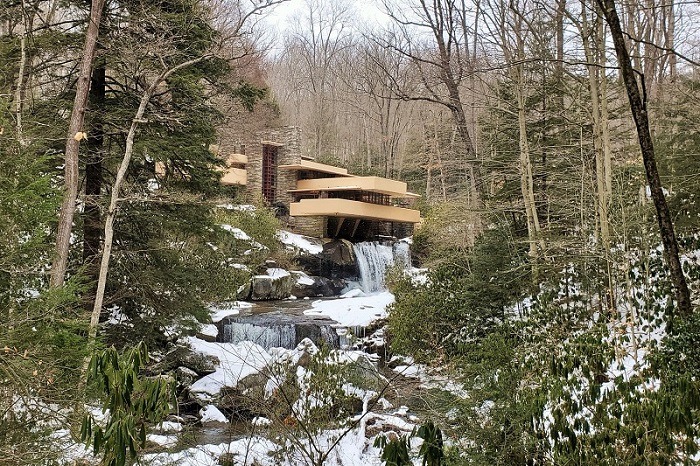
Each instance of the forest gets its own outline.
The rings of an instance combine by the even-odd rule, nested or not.
[[[700,3],[669,0],[0,0],[0,465],[389,465],[700,465],[700,30]],[[349,245],[350,253],[382,261],[377,291],[316,269],[334,239],[295,235],[285,216],[259,194],[219,183],[227,162],[222,155],[239,136],[282,127],[299,129],[301,156],[354,174],[402,180],[416,196],[421,219],[410,238],[377,239],[371,246]],[[274,314],[277,333],[226,341]],[[261,275],[274,284],[264,297],[255,298]],[[311,324],[318,339],[288,337]]]

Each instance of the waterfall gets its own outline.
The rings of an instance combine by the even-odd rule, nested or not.
[[[354,245],[353,248],[360,273],[360,284],[364,293],[371,293],[381,291],[385,289],[385,276],[387,269],[395,265],[407,268],[410,264],[410,252],[407,243],[395,243],[393,247],[379,242],[362,242]]]
[[[252,341],[266,349],[277,347],[293,349],[305,338],[310,338],[317,346],[326,345],[332,348],[338,348],[340,343],[339,337],[334,326],[335,322],[325,319],[317,319],[309,317],[286,314],[268,313],[256,315],[228,317],[219,323],[221,330],[218,341],[228,343],[237,343],[245,341]]]
[[[232,343],[237,343],[245,341],[253,341],[267,350],[273,347],[292,348],[296,347],[296,331],[295,326],[290,324],[271,326],[262,326],[249,323],[233,322],[224,326],[224,341]]]

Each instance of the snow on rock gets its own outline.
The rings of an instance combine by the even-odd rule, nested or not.
[[[180,432],[183,430],[183,426],[180,422],[168,421],[164,421],[155,427],[157,431],[165,433]]]
[[[253,307],[252,303],[237,301],[232,303],[228,303],[210,306],[209,309],[211,316],[211,321],[214,323],[218,323],[226,317],[234,315],[238,315],[242,309],[248,309]]]
[[[266,270],[266,274],[271,277],[274,278],[280,278],[287,277],[291,275],[287,270],[280,268],[267,268]]]
[[[213,324],[201,324],[198,334],[202,336],[204,340],[211,341],[215,341],[216,337],[217,337],[219,332],[217,326]]]
[[[449,377],[432,371],[428,367],[421,364],[416,364],[409,362],[405,365],[398,365],[393,368],[393,371],[406,377],[419,379],[423,388],[440,390],[448,392],[458,397],[465,399],[469,397],[468,392],[465,390],[463,385],[456,382]]]
[[[315,284],[315,281],[305,273],[300,271],[292,271],[292,273],[296,278],[296,282],[298,285],[302,285],[311,286]]]
[[[246,241],[250,243],[252,247],[258,250],[267,249],[265,246],[255,241],[245,232],[239,228],[232,226],[228,224],[220,224],[219,226],[223,229],[233,234],[235,238],[242,241]]]
[[[175,435],[168,435],[148,434],[146,438],[148,441],[154,443],[158,445],[166,448],[170,448],[176,446],[178,442],[178,437]]]
[[[313,254],[319,254],[324,250],[320,240],[286,231],[280,230],[277,234],[278,240],[289,248],[301,250]]]
[[[271,466],[279,464],[270,454],[276,451],[277,447],[272,441],[259,437],[241,439],[230,443],[224,443],[216,445],[202,445],[194,447],[175,453],[161,453],[144,455],[143,459],[145,464],[152,466],[219,466],[219,458],[225,455],[231,455],[234,464],[245,466],[255,465],[266,466]]]
[[[343,293],[340,297],[341,299],[350,298],[361,297],[366,296],[364,292],[359,288],[355,288]]]
[[[398,365],[393,370],[397,373],[405,377],[410,378],[420,378],[420,371],[418,367],[413,365]]]
[[[246,265],[238,263],[233,262],[229,264],[229,266],[238,270],[241,270],[245,272],[250,272],[250,268]]]
[[[201,417],[201,423],[210,423],[214,422],[221,423],[228,423],[228,420],[222,412],[216,407],[212,405],[208,405],[200,410],[199,413]]]
[[[328,317],[337,322],[341,325],[350,327],[357,326],[367,326],[372,322],[376,320],[386,318],[387,314],[386,307],[394,302],[394,295],[387,291],[380,293],[334,300],[315,301],[312,305],[312,308],[303,312],[307,315],[323,315]]]
[[[368,413],[366,420],[369,425],[371,423],[378,427],[388,427],[407,432],[410,432],[417,426],[413,423],[407,421],[401,417],[392,415],[372,413]]]
[[[219,364],[215,372],[196,381],[190,388],[190,392],[200,401],[208,402],[218,395],[223,387],[235,388],[240,380],[249,375],[257,373],[269,366],[272,361],[271,357],[264,348],[250,341],[246,341],[235,344],[227,343],[216,343],[208,342],[192,337],[188,337],[187,341],[194,351],[219,358]]]
[[[263,417],[257,417],[253,418],[252,423],[254,426],[259,427],[268,426],[272,424],[272,422],[270,419]]]
[[[233,236],[237,239],[245,241],[251,241],[251,237],[246,233],[242,230],[240,228],[234,227],[228,224],[221,224],[220,227],[225,230],[233,234]]]

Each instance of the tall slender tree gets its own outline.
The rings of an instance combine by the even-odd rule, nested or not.
[[[99,27],[105,6],[106,0],[92,0],[78,78],[77,79],[75,97],[72,109],[66,142],[64,168],[64,198],[60,209],[56,241],[55,256],[52,264],[51,275],[51,287],[61,287],[65,281],[73,222],[75,212],[79,181],[79,162],[78,158],[80,141],[86,138],[83,126],[89,94],[93,63],[99,31]]]
[[[689,290],[681,264],[678,244],[675,233],[672,218],[666,201],[657,167],[653,142],[651,135],[648,116],[646,87],[644,81],[645,75],[634,69],[629,53],[614,0],[596,0],[610,29],[622,78],[624,82],[637,132],[638,140],[645,168],[646,178],[650,188],[651,197],[654,203],[665,256],[670,272],[678,308],[682,315],[690,315],[693,309]],[[637,80],[638,75],[642,83]]]

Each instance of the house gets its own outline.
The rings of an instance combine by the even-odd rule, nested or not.
[[[277,210],[279,215],[288,221],[287,227],[297,233],[318,237],[342,238],[354,240],[370,239],[380,235],[401,237],[410,235],[414,225],[420,221],[420,211],[410,208],[410,204],[419,195],[408,192],[406,183],[376,176],[358,176],[348,173],[346,169],[320,163],[301,155],[299,128],[286,127],[281,129],[261,131],[255,139],[232,145],[233,150],[219,155],[226,158],[226,166],[221,180],[222,184],[244,186],[249,198],[261,198]]]

